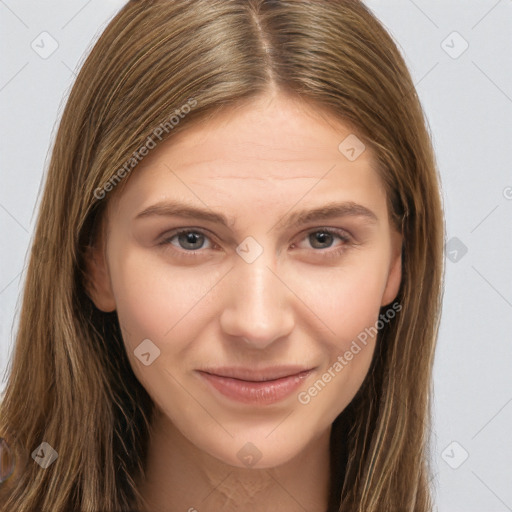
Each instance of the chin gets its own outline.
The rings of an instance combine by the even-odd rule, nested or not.
[[[277,467],[288,463],[301,454],[312,440],[303,431],[303,437],[297,438],[297,429],[291,430],[282,429],[278,436],[277,428],[274,432],[268,430],[264,432],[254,433],[246,432],[232,438],[226,435],[222,442],[212,439],[205,443],[203,436],[201,446],[195,444],[199,448],[224,463],[238,468],[259,469],[267,469]]]

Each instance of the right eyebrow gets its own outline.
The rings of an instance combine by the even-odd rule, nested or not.
[[[234,223],[234,219],[228,220],[226,216],[220,213],[216,213],[209,209],[205,209],[179,202],[166,200],[159,202],[148,207],[143,210],[136,215],[135,219],[151,217],[152,216],[176,216],[188,218],[193,218],[223,225],[227,227],[233,227]]]

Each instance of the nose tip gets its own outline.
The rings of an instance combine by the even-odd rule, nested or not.
[[[294,322],[289,295],[289,290],[265,264],[261,263],[257,266],[247,265],[238,272],[234,272],[229,283],[227,300],[220,319],[221,327],[224,333],[238,339],[246,344],[255,348],[265,348],[275,341],[288,335],[293,330]]]

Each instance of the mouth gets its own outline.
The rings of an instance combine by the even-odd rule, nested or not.
[[[313,372],[314,368],[284,366],[257,370],[246,368],[222,368],[199,370],[195,370],[213,389],[229,399],[239,402],[255,405],[268,405],[283,400],[294,392]]]

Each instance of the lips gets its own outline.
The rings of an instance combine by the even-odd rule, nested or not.
[[[310,370],[312,367],[307,367],[295,365],[294,366],[290,365],[286,366],[282,365],[260,369],[237,367],[229,367],[207,368],[198,371],[207,373],[221,377],[225,377],[254,382],[274,380],[299,374],[299,373]]]
[[[248,404],[259,405],[267,405],[285,399],[303,383],[313,372],[313,368],[308,368],[301,366],[280,366],[262,369],[258,369],[227,367],[197,370],[198,374],[213,388],[229,399]]]

